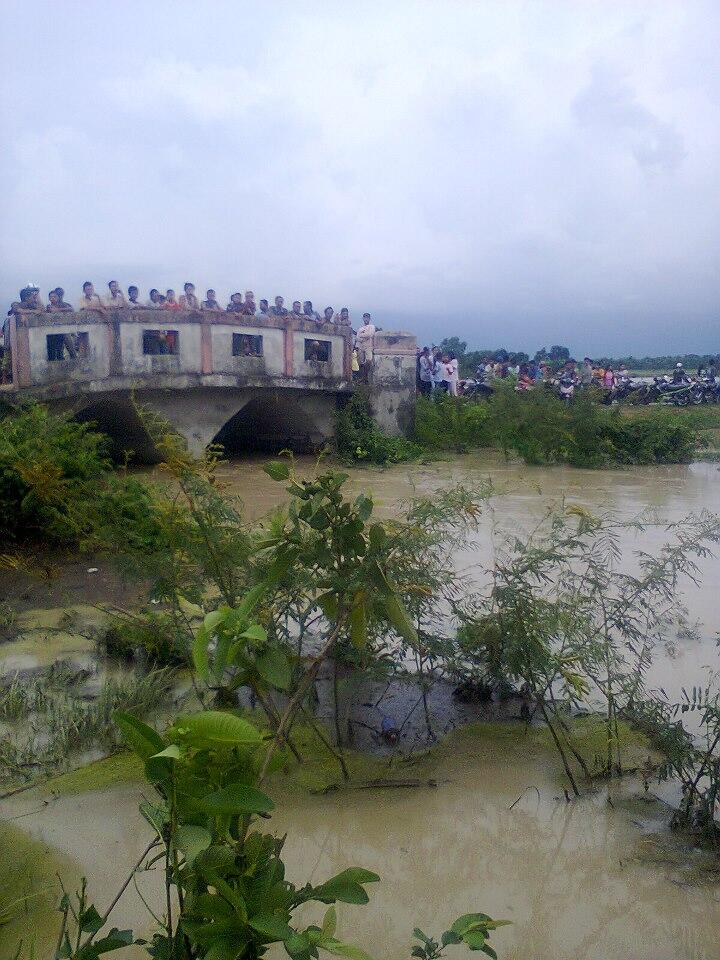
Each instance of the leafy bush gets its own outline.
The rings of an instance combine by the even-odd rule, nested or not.
[[[530,465],[565,462],[577,467],[601,467],[615,464],[628,465],[688,463],[701,442],[695,422],[665,409],[658,409],[643,417],[630,417],[618,408],[608,408],[599,403],[593,390],[579,392],[571,404],[566,404],[549,390],[539,388],[522,394],[506,384],[498,384],[489,401],[478,401],[444,395],[432,399],[418,398],[415,438],[427,447],[460,451],[483,446],[497,447],[507,453],[516,453]]]
[[[489,430],[490,414],[488,404],[470,401],[441,392],[432,398],[419,396],[417,400],[415,428],[415,439],[424,446],[433,449],[463,452],[473,447],[489,445],[493,440]]]
[[[109,528],[122,529],[124,535],[143,542],[154,537],[150,493],[147,487],[123,473],[115,473],[109,458],[106,438],[92,430],[91,425],[75,423],[68,415],[53,415],[42,405],[32,404],[3,416],[0,422],[0,540],[25,541],[42,538],[60,545],[81,544],[89,537],[104,537]]]
[[[379,431],[373,418],[368,393],[357,391],[338,414],[336,422],[336,449],[340,459],[350,462],[362,462],[382,465],[417,460],[422,456],[423,451],[418,445],[402,437],[389,437]]]

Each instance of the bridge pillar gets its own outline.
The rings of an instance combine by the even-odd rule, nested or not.
[[[381,430],[391,436],[410,435],[413,431],[415,414],[417,345],[415,336],[407,333],[380,332],[375,334],[373,364],[370,381],[371,385],[371,401],[376,422]]]

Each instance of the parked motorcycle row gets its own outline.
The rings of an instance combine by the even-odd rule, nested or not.
[[[603,394],[602,403],[622,402],[643,405],[655,403],[680,407],[695,405],[720,403],[720,378],[709,377],[693,377],[683,374],[682,379],[665,376],[656,376],[652,378],[620,377],[611,389],[596,387]],[[577,379],[566,372],[561,372],[552,379],[541,381],[536,385],[552,388],[560,398],[567,402],[572,400],[577,389],[581,389]],[[464,396],[485,397],[491,395],[494,389],[494,381],[481,375],[479,370],[475,377],[461,382],[461,392]]]

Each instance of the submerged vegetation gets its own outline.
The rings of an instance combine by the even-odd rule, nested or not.
[[[680,578],[698,579],[698,561],[720,542],[720,518],[705,513],[665,527],[669,542],[653,555],[637,551],[630,561],[619,553],[622,534],[659,525],[651,516],[628,521],[571,507],[549,512],[527,538],[497,537],[492,561],[472,582],[458,570],[457,554],[471,545],[492,490],[489,485],[454,486],[408,501],[394,520],[377,520],[370,496],[347,497],[347,474],[321,467],[313,478],[300,477],[290,457],[267,464],[265,472],[287,492],[287,505],[258,521],[249,523],[238,500],[224,495],[213,452],[198,462],[168,433],[154,426],[168,481],[144,487],[132,509],[130,479],[113,475],[90,431],[77,436],[78,453],[101,466],[72,472],[73,424],[68,427],[61,480],[49,495],[36,473],[18,502],[36,536],[46,524],[56,542],[93,543],[144,584],[156,610],[122,614],[102,640],[106,652],[136,665],[129,679],[107,679],[91,700],[80,679],[56,673],[39,680],[17,680],[3,691],[0,719],[26,735],[0,739],[0,763],[8,780],[66,767],[71,757],[92,746],[107,754],[118,747],[118,729],[156,796],[140,805],[153,836],[118,896],[139,872],[159,863],[166,896],[150,942],[134,941],[164,960],[254,960],[280,942],[293,960],[316,958],[320,950],[360,960],[367,954],[336,936],[335,902],[366,903],[365,885],[380,878],[355,866],[324,882],[297,887],[284,876],[283,841],[260,829],[274,807],[266,787],[288,764],[312,774],[311,754],[321,755],[340,789],[360,772],[351,752],[353,683],[358,678],[414,683],[418,696],[407,717],[380,731],[384,748],[401,750],[403,727],[415,711],[425,722],[425,746],[437,738],[430,696],[436,683],[449,683],[468,700],[516,702],[525,724],[537,724],[556,749],[570,795],[579,796],[593,781],[638,772],[645,782],[674,777],[683,792],[675,820],[717,843],[714,810],[720,787],[720,694],[707,680],[676,704],[648,681],[654,651],[686,624],[676,594]],[[532,401],[508,391],[477,405],[446,398],[419,405],[418,434],[427,447],[443,432],[466,447],[480,434],[531,462],[673,462],[687,455],[694,429],[665,415],[626,420],[583,399],[569,408],[539,391]],[[77,894],[62,896],[57,960],[93,960],[133,942],[133,933],[110,928],[112,909],[100,916],[83,884]],[[455,944],[495,957],[489,938],[500,922],[475,912],[460,917],[437,940],[416,929],[412,956],[434,960]],[[166,664],[189,667],[194,703],[157,730],[148,723],[172,688]],[[346,451],[373,450],[367,409],[356,396],[345,409],[338,442]],[[8,475],[20,477],[34,455],[29,423],[14,436],[24,438]],[[312,900],[328,907],[317,926],[296,910]],[[700,736],[690,734],[679,719],[690,712],[699,719]],[[318,679],[330,686],[325,715],[318,710]],[[98,485],[101,511],[91,502],[88,483]],[[47,418],[34,407],[20,416]]]
[[[147,673],[132,672],[117,678],[111,677],[104,681],[95,696],[89,697],[83,679],[60,668],[38,679],[16,678],[0,692],[0,720],[8,724],[8,730],[0,739],[0,784],[22,782],[67,768],[80,753],[95,749],[105,752],[117,748],[119,740],[112,716],[117,709],[134,710],[140,717],[156,710],[167,702],[171,689],[171,675],[166,669]]]
[[[616,465],[646,465],[690,462],[702,440],[695,423],[666,409],[655,408],[644,417],[631,417],[620,407],[609,408],[598,403],[589,391],[582,393],[569,405],[549,391],[540,389],[521,393],[507,386],[499,386],[488,400],[474,400],[446,395],[430,398],[418,397],[415,432],[417,440],[430,449],[464,451],[479,447],[493,447],[521,457],[528,464],[566,463],[578,467],[600,467]]]

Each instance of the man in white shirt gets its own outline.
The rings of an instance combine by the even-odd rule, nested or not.
[[[127,306],[127,302],[123,293],[117,281],[113,280],[108,283],[109,293],[107,300],[107,306],[114,309],[123,308]]]
[[[105,304],[101,297],[95,293],[92,282],[86,281],[83,285],[83,295],[80,299],[78,310],[93,310],[105,312]]]
[[[419,358],[419,387],[422,395],[430,395],[432,391],[433,379],[433,360],[430,354],[429,347],[424,346]]]
[[[373,340],[376,329],[374,325],[371,321],[371,317],[368,312],[363,315],[363,322],[356,334],[356,346],[361,373],[364,381],[368,380],[369,367],[373,359]]]

